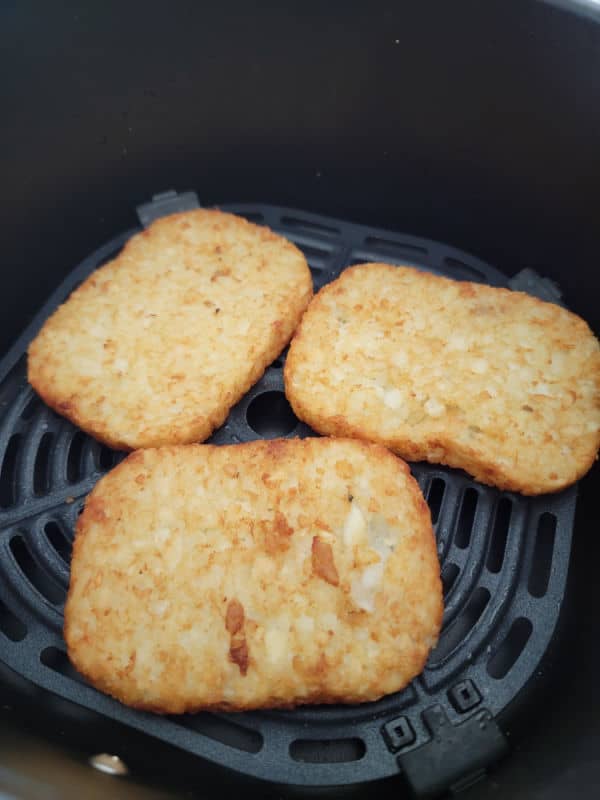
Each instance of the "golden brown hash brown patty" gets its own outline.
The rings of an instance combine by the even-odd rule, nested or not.
[[[346,269],[338,279],[321,290],[310,305],[291,344],[285,368],[286,394],[296,414],[320,433],[363,438],[381,443],[410,461],[423,460],[463,468],[481,482],[528,494],[556,491],[578,480],[592,465],[600,443],[600,345],[585,322],[573,313],[519,292],[442,278],[412,268],[366,263]]]
[[[269,230],[235,216],[211,210],[196,210],[159,219],[143,232],[133,237],[115,259],[93,273],[49,318],[29,349],[28,375],[30,383],[48,405],[109,446],[126,449],[205,440],[224,420],[229,410],[256,381],[289,340],[312,294],[312,279],[304,256],[294,245]]]
[[[421,671],[439,632],[442,616],[442,597],[436,548],[428,508],[405,463],[380,446],[351,440],[315,438],[303,440],[271,440],[229,446],[189,445],[137,451],[99,481],[87,501],[77,527],[65,615],[65,636],[72,663],[92,684],[129,705],[151,711],[174,713],[204,709],[238,710],[312,703],[362,703],[400,689]]]

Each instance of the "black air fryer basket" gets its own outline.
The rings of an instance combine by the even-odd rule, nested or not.
[[[464,473],[439,466],[415,464],[412,469],[429,503],[436,532],[445,596],[445,613],[441,638],[422,675],[401,692],[359,707],[325,707],[237,714],[203,714],[164,718],[128,709],[85,684],[69,664],[61,633],[74,525],[85,498],[101,474],[123,456],[99,444],[45,406],[26,382],[26,347],[48,315],[91,272],[116,254],[136,229],[120,235],[88,257],[65,279],[1,364],[0,396],[4,411],[0,433],[0,529],[4,530],[0,548],[0,631],[6,640],[2,659],[19,674],[64,697],[205,758],[254,777],[302,786],[337,785],[375,780],[401,771],[417,794],[426,794],[471,782],[506,752],[508,744],[497,719],[529,682],[549,644],[556,627],[567,578],[576,494],[573,486],[560,494],[529,498],[483,486]],[[365,261],[402,263],[456,278],[528,289],[546,298],[558,300],[557,287],[528,270],[509,281],[502,273],[471,255],[432,241],[273,206],[243,204],[223,207],[287,236],[305,252],[317,289],[334,278],[348,265]],[[221,445],[260,437],[315,435],[294,417],[283,392],[283,355],[231,412],[225,424],[208,440]],[[159,216],[198,206],[195,194],[168,191],[137,209],[144,226]]]
[[[600,11],[592,0],[455,2],[232,3],[47,3],[27,0],[0,4],[0,266],[0,580],[0,785],[20,798],[84,796],[71,765],[103,752],[120,756],[136,779],[195,797],[218,797],[226,791],[261,797],[436,795],[447,790],[496,800],[600,796],[600,719],[597,575],[599,468],[562,493],[530,498],[481,485],[463,472],[425,464],[410,465],[431,508],[442,569],[445,609],[442,635],[422,674],[403,691],[372,704],[244,713],[161,716],[133,711],[91,688],[69,665],[61,631],[74,527],[87,495],[99,477],[124,457],[93,440],[45,406],[26,383],[26,347],[50,313],[95,269],[118,253],[128,238],[159,216],[197,205],[193,188],[203,205],[230,210],[286,236],[305,252],[317,290],[351,264],[371,260],[410,265],[450,277],[519,289],[571,308],[600,332]],[[264,438],[316,435],[294,417],[283,392],[284,351],[234,409],[211,440],[218,444]],[[41,779],[33,758],[14,773],[8,745],[13,734],[27,753],[37,731],[54,744],[52,777]],[[125,800],[136,787],[124,778],[102,776],[89,769],[100,792]]]

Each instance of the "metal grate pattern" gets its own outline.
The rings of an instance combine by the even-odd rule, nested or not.
[[[49,313],[92,271],[119,251],[134,229],[114,239],[79,265],[56,291],[0,365],[0,658],[18,673],[50,691],[202,757],[247,774],[279,782],[308,785],[338,785],[381,778],[398,772],[397,758],[420,748],[432,740],[431,715],[435,706],[455,725],[485,710],[485,720],[502,712],[531,678],[548,645],[557,621],[567,576],[576,494],[574,487],[558,495],[528,498],[482,486],[460,471],[422,464],[412,467],[431,508],[441,562],[446,605],[442,636],[423,674],[403,691],[375,703],[352,707],[328,706],[229,715],[213,714],[161,717],[131,710],[90,688],[69,665],[61,632],[74,526],[85,498],[99,477],[123,457],[102,446],[47,408],[27,385],[25,349]],[[234,205],[224,207],[286,235],[306,253],[317,290],[350,264],[370,260],[406,263],[441,274],[500,285],[509,283],[501,273],[473,257],[442,244],[285,209],[259,205]],[[240,402],[211,441],[220,444],[267,437],[315,435],[295,418],[283,394],[283,354]]]

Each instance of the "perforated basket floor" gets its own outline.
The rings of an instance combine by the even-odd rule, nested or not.
[[[442,636],[422,675],[404,691],[373,704],[351,707],[309,707],[292,711],[164,717],[133,711],[90,688],[69,665],[61,632],[74,525],[85,498],[99,477],[123,457],[94,441],[43,405],[27,384],[25,349],[47,316],[93,270],[116,254],[137,228],[115,238],[80,264],[55,292],[0,365],[0,657],[18,673],[50,691],[202,757],[242,773],[278,782],[305,785],[339,785],[376,779],[404,771],[417,791],[442,788],[499,756],[504,745],[494,720],[529,682],[552,637],[564,592],[570,551],[576,492],[574,487],[558,495],[528,498],[482,486],[460,471],[415,463],[412,468],[430,504],[438,542],[446,604]],[[261,205],[232,205],[223,207],[271,227],[296,243],[307,255],[317,290],[351,263],[372,260],[406,263],[457,278],[506,286],[508,278],[478,259],[441,244],[295,211]],[[266,437],[315,435],[292,414],[283,393],[282,354],[232,412],[211,441],[222,444]],[[439,745],[450,742],[456,757],[445,763]]]

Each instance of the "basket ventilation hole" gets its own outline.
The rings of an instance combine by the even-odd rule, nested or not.
[[[286,227],[309,233],[331,236],[339,236],[340,232],[339,229],[318,223],[289,216],[281,216],[281,224]]]
[[[7,508],[13,505],[16,501],[15,470],[16,462],[22,436],[19,434],[13,434],[9,441],[5,452],[0,471],[0,508]]]
[[[58,524],[53,521],[49,521],[44,527],[45,534],[53,548],[62,560],[68,564],[71,558],[71,544],[66,538]]]
[[[556,516],[545,511],[539,518],[533,555],[528,583],[528,592],[535,597],[543,597],[546,593],[549,581],[554,547],[556,528]]]
[[[52,604],[59,604],[63,602],[65,598],[65,593],[47,574],[38,564],[32,556],[27,546],[23,537],[19,535],[14,535],[10,541],[10,548],[15,560],[26,578],[32,586]]]
[[[432,524],[436,524],[438,520],[446,485],[444,480],[440,478],[434,478],[431,484],[428,494],[427,499],[431,514]]]
[[[38,409],[41,405],[41,402],[37,395],[33,394],[32,395],[21,413],[21,418],[26,421],[31,419],[35,414]]]
[[[460,571],[458,565],[452,562],[448,562],[442,569],[441,577],[444,597],[446,597],[454,584]]]
[[[83,677],[78,673],[69,660],[67,655],[62,649],[51,646],[44,649],[40,654],[40,660],[42,664],[57,673],[62,675],[83,685],[87,685]]]
[[[497,573],[501,570],[505,554],[506,546],[512,511],[512,502],[507,498],[501,498],[497,506],[496,511],[489,550],[487,558],[487,569],[493,573]]]
[[[234,723],[223,717],[209,713],[203,713],[195,715],[187,715],[172,718],[175,723],[182,725],[186,728],[191,729],[205,736],[235,749],[254,754],[258,753],[263,748],[263,737],[259,732]]]
[[[365,247],[372,248],[380,252],[394,256],[426,256],[428,251],[425,247],[401,241],[398,242],[377,237],[367,237],[365,240]]]
[[[478,587],[472,594],[464,608],[448,629],[443,632],[440,640],[434,652],[435,662],[442,660],[459,646],[477,623],[484,611],[490,599],[490,593],[485,587]]]
[[[507,635],[487,664],[487,670],[491,677],[498,679],[504,678],[516,662],[526,645],[532,632],[532,624],[528,618],[520,617],[513,622]]]
[[[9,639],[14,642],[18,642],[23,640],[27,633],[27,629],[24,623],[14,615],[10,609],[0,600],[0,631]]]
[[[117,452],[105,445],[102,445],[99,454],[98,459],[99,465],[102,470],[110,470],[117,462],[119,457]]]
[[[50,488],[50,477],[49,472],[51,448],[54,436],[51,432],[46,432],[41,438],[37,452],[34,465],[33,484],[34,494],[39,496],[47,493]]]
[[[480,282],[485,280],[485,275],[480,270],[454,258],[448,257],[444,259],[444,265],[454,276],[466,278]]]
[[[311,269],[311,270],[319,272],[326,267],[330,259],[331,253],[324,249],[298,242],[297,246],[302,250]]]
[[[266,438],[275,438],[279,436],[284,436],[294,430],[298,422],[283,392],[279,391],[269,391],[258,395],[252,399],[247,409],[246,415],[248,425],[258,434]]]
[[[469,546],[479,495],[476,489],[472,488],[467,488],[463,496],[456,531],[455,540],[455,545],[463,550]]]
[[[84,477],[84,470],[82,462],[83,447],[87,436],[82,432],[77,430],[71,440],[67,458],[67,480],[72,483],[79,481]]]
[[[321,740],[305,740],[299,739],[292,742],[289,749],[291,757],[294,761],[312,763],[340,763],[357,761],[363,758],[366,752],[365,742],[358,738],[343,738],[345,739]]]

